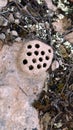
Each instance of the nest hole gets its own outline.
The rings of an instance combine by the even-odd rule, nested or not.
[[[25,65],[28,63],[27,59],[24,59],[23,62],[24,66]]]
[[[47,65],[45,62],[43,65],[44,69]]]
[[[42,62],[43,60],[42,56],[41,58],[40,56],[39,61]]]
[[[39,44],[35,44],[35,47],[38,48],[41,46]]]
[[[37,55],[40,53],[37,51],[35,51],[34,54]]]
[[[37,68],[40,69],[41,67],[40,63],[39,65],[38,63]]]
[[[29,67],[29,70],[33,70],[34,68],[31,64]]]
[[[49,49],[48,52],[51,53],[51,49]]]
[[[31,52],[27,52],[27,55],[30,56],[33,54]]]
[[[46,56],[45,59],[48,60],[49,60],[49,56]]]
[[[32,48],[32,45],[28,45],[27,48],[30,49]]]
[[[44,55],[46,53],[43,51],[41,51],[41,55]]]
[[[36,59],[32,59],[32,62],[35,63],[36,63]]]

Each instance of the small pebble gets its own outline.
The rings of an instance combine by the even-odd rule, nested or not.
[[[0,16],[0,26],[7,26],[8,24],[8,20],[4,19],[6,18],[2,16]]]
[[[3,33],[0,34],[0,39],[3,40],[5,39],[5,34]]]
[[[15,21],[14,20],[13,14],[10,14],[9,17],[9,21],[11,22]]]
[[[10,33],[10,29],[7,29],[7,34]]]
[[[18,34],[14,29],[12,32],[11,30],[11,34],[14,36],[18,36]]]
[[[16,18],[21,18],[21,14],[18,12],[15,13]]]
[[[52,68],[51,66],[53,72],[55,70],[58,68],[59,68],[59,62],[56,60],[54,60],[52,64]]]
[[[57,129],[58,128],[62,127],[62,123],[60,122],[58,123],[54,123],[54,125]]]
[[[18,24],[20,23],[19,19],[15,19],[15,23]]]
[[[3,26],[7,26],[8,24],[8,20],[5,20]]]
[[[21,37],[17,37],[15,40],[16,42],[20,42],[21,41]]]
[[[8,1],[9,0],[0,0],[0,9],[1,9],[7,5]]]
[[[13,5],[10,9],[11,13],[12,12],[14,11],[14,7]]]
[[[3,16],[0,16],[0,26],[2,26],[4,22],[4,20]]]

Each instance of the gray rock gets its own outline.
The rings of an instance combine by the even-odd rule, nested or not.
[[[2,26],[4,22],[4,17],[0,16],[0,26]]]
[[[52,61],[53,55],[53,51],[51,47],[37,40],[36,40],[26,43],[20,42],[13,43],[12,46],[5,45],[1,48],[0,53],[0,94],[0,130],[42,130],[42,128],[40,126],[38,115],[38,111],[32,106],[32,102],[36,99],[38,99],[38,96],[42,90],[46,76],[46,70],[50,65]],[[47,66],[46,68],[45,65],[39,69],[40,65],[36,66],[33,62],[33,67],[36,68],[32,70],[31,71],[32,67],[30,64],[32,63],[32,59],[34,56],[34,50],[38,50],[40,51],[42,52],[41,56],[43,57],[42,54],[44,54],[45,55],[44,51],[41,51],[43,49],[43,47],[46,53],[46,50],[50,58],[47,60],[43,59],[45,62]],[[33,52],[31,59],[29,53],[26,52],[30,50]],[[35,55],[35,58],[38,60],[38,58],[40,55],[40,52],[38,56]],[[15,33],[17,37],[17,33],[13,31],[13,35]],[[27,66],[25,65],[28,61],[29,62]],[[40,62],[38,61],[37,65]],[[34,58],[33,60],[34,62],[35,60]],[[27,59],[27,60],[25,59],[26,57]],[[40,63],[41,64],[44,62]]]
[[[18,24],[20,23],[19,19],[15,19],[15,23]]]
[[[21,37],[17,37],[15,40],[16,42],[20,42],[21,41]]]
[[[18,33],[14,30],[12,30],[11,33],[13,36],[18,36]]]
[[[4,40],[6,36],[4,35],[6,34],[2,33],[0,35],[0,39],[3,40]]]
[[[1,9],[7,5],[8,0],[0,0],[0,9]]]
[[[13,14],[10,14],[9,16],[9,20],[10,22],[14,22],[14,19]]]
[[[21,18],[21,14],[18,12],[16,12],[15,15],[15,17],[20,19]]]

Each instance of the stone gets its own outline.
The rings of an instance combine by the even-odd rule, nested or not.
[[[21,37],[18,37],[14,40],[17,42],[21,42]]]
[[[8,0],[0,0],[0,9],[6,6],[8,2]]]
[[[65,39],[71,43],[72,45],[73,43],[73,32],[70,33],[65,36]]]
[[[12,30],[11,33],[13,36],[18,36],[18,33],[14,30]]]
[[[15,13],[16,18],[20,19],[21,18],[21,14],[18,12]]]
[[[45,0],[46,3],[48,8],[54,11],[56,11],[57,8],[56,7],[52,2],[51,0]]]
[[[53,71],[54,71],[59,68],[59,62],[56,60],[54,60],[51,66],[52,70]]]
[[[14,22],[14,18],[12,13],[10,14],[9,15],[9,22]]]
[[[5,44],[1,49],[0,52],[0,129],[3,130],[25,130],[23,129],[31,130],[33,129],[42,130],[42,128],[40,126],[38,115],[38,111],[32,106],[33,101],[36,99],[38,99],[38,97],[43,88],[47,73],[46,72],[49,67],[50,67],[53,57],[53,49],[49,46],[40,41],[36,40],[32,40],[34,41],[24,42],[26,43],[22,42],[18,43],[18,42],[12,44],[12,46],[9,46]]]
[[[15,19],[14,23],[15,22],[17,24],[21,23],[20,22],[19,19]]]
[[[3,33],[0,34],[0,39],[3,40],[5,39],[5,34]]]
[[[3,16],[0,16],[0,26],[4,26],[3,25],[5,21],[5,20]]]

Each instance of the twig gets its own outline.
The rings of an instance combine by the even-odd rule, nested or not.
[[[52,119],[51,124],[51,129],[49,130],[52,130],[54,123],[58,116],[59,116],[63,113],[61,112],[59,113]]]
[[[71,69],[68,75],[68,79],[67,77],[66,82],[61,92],[61,95],[63,93],[66,88],[71,75],[72,72]],[[72,65],[72,69],[73,71],[73,67]]]

